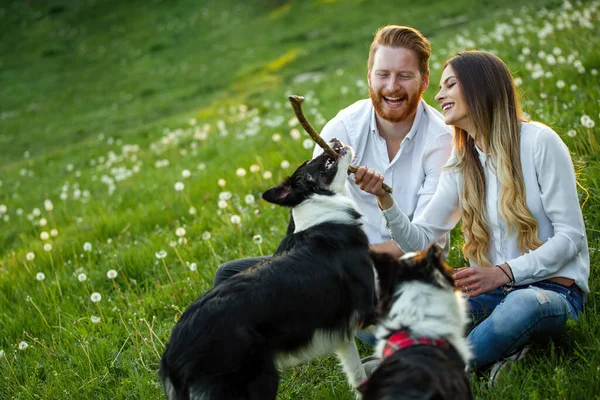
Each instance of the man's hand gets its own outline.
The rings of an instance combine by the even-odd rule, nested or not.
[[[362,166],[354,173],[355,182],[360,189],[366,192],[377,196],[377,200],[380,207],[383,210],[389,209],[393,204],[393,199],[390,193],[386,192],[382,187],[384,178],[381,174],[370,168]]]
[[[392,256],[397,259],[404,255],[403,251],[400,248],[395,241],[392,240],[384,242],[370,245],[370,249],[375,252],[382,253],[386,253]]]
[[[490,292],[509,282],[508,276],[499,269],[501,268],[491,267],[470,266],[472,267],[459,268],[454,270],[455,287],[466,293],[471,298]]]

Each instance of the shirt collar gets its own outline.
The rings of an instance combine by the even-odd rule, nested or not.
[[[416,112],[414,120],[410,130],[406,135],[405,140],[410,140],[414,137],[418,130],[423,113],[424,115],[425,104],[423,99],[421,99],[417,108],[417,112]],[[371,111],[370,132],[378,135],[377,123],[376,125],[375,109],[373,106]]]

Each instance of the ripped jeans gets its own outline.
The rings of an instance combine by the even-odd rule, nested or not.
[[[469,312],[472,323],[472,329],[468,335],[467,340],[473,353],[473,357],[470,363],[471,368],[476,367],[485,367],[498,360],[509,355],[529,342],[540,341],[545,341],[559,337],[565,330],[567,319],[576,319],[583,310],[584,296],[581,290],[575,285],[568,287],[549,281],[542,281],[524,286],[515,286],[513,291],[506,294],[500,289],[469,299]]]

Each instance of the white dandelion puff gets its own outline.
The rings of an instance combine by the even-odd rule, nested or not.
[[[250,205],[255,203],[255,199],[254,195],[250,194],[247,194],[244,198],[245,202]]]
[[[584,127],[589,128],[593,128],[595,125],[595,121],[590,118],[589,116],[585,115],[584,114],[581,118],[581,123]]]
[[[44,207],[46,210],[47,211],[52,211],[54,207],[52,201],[47,199],[47,200],[44,201]]]
[[[280,142],[281,140],[281,135],[278,133],[274,133],[276,134],[273,134],[271,138],[273,142]]]
[[[116,270],[112,269],[108,271],[106,275],[108,279],[114,279],[116,278],[118,274]]]
[[[101,301],[102,297],[100,293],[96,292],[95,292],[90,295],[91,302],[97,303]]]
[[[29,261],[33,261],[35,258],[35,253],[31,252],[28,252],[26,255],[26,259]]]
[[[182,182],[176,182],[174,185],[174,187],[175,191],[180,192],[184,190],[185,186]]]
[[[203,233],[201,237],[203,241],[204,240],[206,241],[210,239],[211,237],[211,233],[207,231],[203,232]]]
[[[43,248],[46,252],[50,252],[52,249],[52,245],[49,243],[45,243],[43,247]]]
[[[190,215],[195,215],[196,213],[197,212],[195,207],[190,207],[190,210],[189,208],[188,212]]]
[[[6,355],[5,354],[4,350],[1,350],[0,348],[0,358],[2,358]]]
[[[280,165],[282,169],[286,169],[290,167],[290,165],[289,161],[285,160],[283,160]]]
[[[101,318],[97,316],[91,316],[90,319],[92,323],[97,324],[101,321]]]
[[[302,142],[303,149],[310,149],[314,147],[314,143],[312,139],[308,138]]]
[[[53,229],[50,231],[50,235],[53,237],[54,237],[58,236],[58,231],[57,229]]]
[[[186,169],[184,169],[181,174],[182,177],[184,178],[188,178],[192,175],[191,174],[190,170]]]
[[[197,271],[197,264],[195,263],[191,263],[189,267],[189,269],[193,272]]]
[[[255,244],[261,244],[263,240],[261,235],[260,235],[256,234],[258,235],[253,236],[253,240]]]
[[[77,278],[80,282],[83,282],[87,280],[87,277],[85,273],[80,273]]]
[[[301,134],[299,130],[295,128],[294,128],[290,130],[290,136],[295,140],[299,140],[301,138]]]
[[[40,239],[43,240],[48,240],[50,236],[48,232],[44,231],[43,230],[40,234]]]
[[[249,167],[250,172],[255,173],[259,171],[260,171],[260,166],[256,164],[254,164]]]
[[[3,214],[7,212],[7,210],[8,210],[6,205],[4,204],[0,204],[0,214]]]
[[[83,246],[83,250],[86,252],[91,252],[92,250],[92,244],[89,242],[85,242]]]
[[[157,259],[163,259],[167,256],[167,252],[163,249],[162,249],[154,254]]]
[[[42,272],[38,272],[36,275],[36,280],[41,281],[45,280],[45,274]]]
[[[219,187],[224,187],[226,184],[226,180],[221,178],[219,179],[218,179],[217,183]]]
[[[239,177],[244,177],[246,174],[246,170],[243,168],[238,168],[236,171],[236,175]]]
[[[186,230],[182,227],[178,227],[175,232],[176,236],[181,237],[185,236],[186,232]]]
[[[47,221],[46,218],[41,218],[39,221],[39,225],[42,227],[46,226],[47,225]]]
[[[230,218],[230,222],[233,224],[238,225],[241,223],[241,217],[238,215],[232,215]]]
[[[265,171],[263,174],[263,178],[266,179],[271,179],[272,177],[272,172],[270,171]]]
[[[219,200],[218,202],[218,206],[220,209],[224,209],[227,208],[228,204],[229,203],[225,200]]]
[[[561,89],[565,87],[566,85],[564,81],[562,80],[558,80],[556,83],[557,88]]]
[[[27,342],[25,341],[21,341],[18,345],[18,349],[20,350],[24,350],[28,348],[29,346]]]

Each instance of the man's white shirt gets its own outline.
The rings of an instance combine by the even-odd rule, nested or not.
[[[322,138],[326,141],[336,138],[353,147],[356,156],[353,164],[369,167],[382,174],[386,184],[392,187],[395,201],[411,220],[422,212],[436,190],[442,167],[447,161],[451,152],[452,144],[451,128],[445,124],[441,114],[421,100],[412,126],[402,143],[394,159],[390,161],[385,140],[380,136],[377,127],[374,108],[370,99],[361,100],[342,110],[326,124],[321,133]],[[349,175],[348,182],[349,193],[363,215],[364,228],[371,244],[381,243],[392,239],[378,206],[374,195],[364,192],[355,184],[353,175]],[[449,235],[445,234],[436,242],[447,251],[449,240]],[[321,153],[322,149],[317,144],[313,153],[313,158]]]

